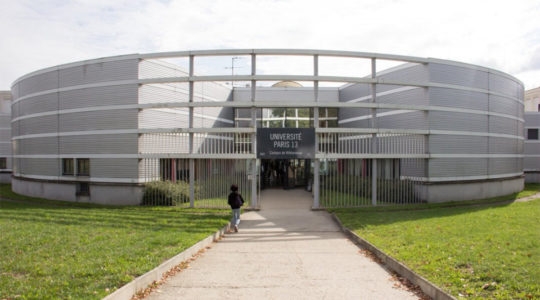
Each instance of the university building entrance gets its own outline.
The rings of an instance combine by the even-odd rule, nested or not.
[[[278,188],[288,189],[301,188],[311,191],[312,181],[313,180],[312,173],[313,173],[310,159],[261,159],[260,176],[260,181],[261,189]]]

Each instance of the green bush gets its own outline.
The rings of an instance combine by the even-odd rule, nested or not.
[[[190,196],[189,183],[182,181],[175,182],[167,181],[155,181],[146,184],[141,205],[152,206],[173,206],[184,203],[190,202]],[[198,195],[198,189],[196,185],[195,190],[195,194]]]

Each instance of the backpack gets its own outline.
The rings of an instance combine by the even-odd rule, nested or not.
[[[242,198],[238,193],[235,198],[235,204],[240,207],[241,206],[243,206],[244,202]]]
[[[230,202],[230,205],[235,207],[239,207],[243,206],[244,201],[243,200],[239,193],[234,193],[234,195],[232,195],[231,193],[230,198],[233,197]]]

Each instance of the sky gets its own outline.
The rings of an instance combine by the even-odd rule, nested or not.
[[[193,50],[273,48],[338,50],[379,53],[445,59],[474,64],[498,70],[514,76],[523,82],[526,90],[540,86],[540,0],[503,1],[499,0],[337,0],[327,1],[305,0],[0,0],[2,15],[0,19],[0,90],[9,90],[16,79],[28,73],[49,67],[82,60],[127,54]]]

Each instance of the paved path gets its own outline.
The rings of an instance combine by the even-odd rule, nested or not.
[[[403,289],[383,267],[360,253],[359,248],[347,239],[326,211],[311,211],[311,194],[302,190],[294,190],[286,191],[274,189],[264,191],[261,201],[261,210],[243,213],[239,232],[226,235],[190,264],[188,268],[170,278],[161,286],[146,298],[163,300],[176,299],[420,299],[412,293]]]

